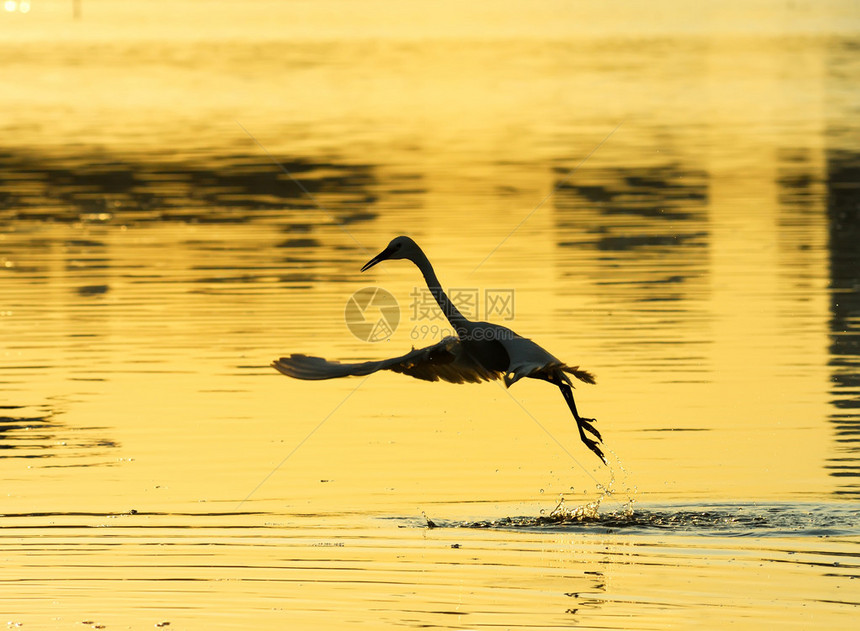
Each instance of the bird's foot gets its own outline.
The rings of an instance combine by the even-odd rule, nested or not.
[[[604,464],[609,465],[602,451],[598,445],[598,442],[602,442],[602,438],[599,432],[593,425],[597,419],[577,417],[576,420],[582,442],[602,460]],[[590,432],[597,440],[593,440],[586,435],[584,430]]]
[[[587,430],[596,437],[598,441],[602,442],[602,438],[600,432],[591,424],[596,422],[596,419],[592,418],[584,418],[580,417],[576,419],[576,420],[581,429],[585,429]]]
[[[605,465],[609,465],[602,451],[597,444],[597,442],[590,439],[582,435],[581,438],[583,443],[599,457]]]

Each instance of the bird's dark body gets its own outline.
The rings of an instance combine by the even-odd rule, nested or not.
[[[502,379],[507,387],[525,377],[540,379],[558,386],[576,421],[581,440],[605,462],[605,458],[597,443],[602,440],[591,419],[579,416],[573,398],[570,375],[586,383],[595,383],[593,375],[588,371],[569,366],[529,339],[522,337],[506,327],[486,322],[472,322],[463,317],[442,290],[429,261],[419,247],[409,237],[396,237],[385,250],[363,267],[363,271],[385,259],[404,258],[413,261],[419,268],[443,312],[457,333],[425,348],[415,349],[399,357],[375,361],[344,363],[298,354],[283,357],[273,362],[273,367],[284,375],[305,380],[316,380],[365,375],[382,370],[388,370],[428,381],[444,380],[453,383],[470,383]],[[591,433],[598,442],[586,436],[585,431]]]
[[[508,329],[485,322],[476,322],[473,332],[467,332],[459,337],[466,351],[469,355],[488,369],[502,373],[506,372],[510,365],[510,357],[500,338],[505,337],[512,337],[516,335]],[[478,331],[487,332],[489,335],[477,334]]]
[[[466,352],[474,359],[489,370],[496,372],[506,372],[510,362],[509,356],[502,345],[498,342],[481,340],[482,341],[467,341],[463,342]]]

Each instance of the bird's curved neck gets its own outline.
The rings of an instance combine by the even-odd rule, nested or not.
[[[418,254],[413,261],[421,272],[429,289],[436,300],[440,308],[450,323],[459,335],[463,335],[468,328],[469,322],[459,311],[454,305],[443,290],[432,266],[425,254],[419,249]]]

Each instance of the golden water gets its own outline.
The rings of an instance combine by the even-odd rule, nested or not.
[[[860,508],[858,496],[860,265],[858,261],[858,17],[855,3],[723,3],[704,14],[680,2],[655,3],[414,5],[326,2],[85,2],[76,21],[67,2],[38,3],[0,17],[0,394],[0,620],[26,628],[512,628],[854,628],[860,598]],[[360,266],[402,232],[421,243],[446,288],[477,296],[480,318],[490,295],[513,296],[513,313],[493,318],[597,375],[597,385],[576,388],[578,409],[597,420],[611,465],[605,468],[581,443],[561,395],[545,383],[461,385],[419,382],[394,373],[320,383],[285,379],[267,364],[292,351],[348,360],[392,356],[437,339],[444,322],[421,310],[419,272],[407,262],[388,262],[360,275]],[[399,301],[401,322],[388,340],[372,344],[353,337],[343,319],[348,298],[364,287],[383,287]]]

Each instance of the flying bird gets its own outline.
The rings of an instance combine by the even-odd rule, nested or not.
[[[526,377],[546,381],[558,387],[575,419],[582,442],[606,464],[606,459],[598,444],[603,439],[594,425],[595,419],[580,417],[573,398],[571,376],[585,383],[594,384],[595,380],[591,373],[576,366],[569,366],[532,341],[503,326],[486,322],[473,322],[464,317],[444,292],[428,258],[418,245],[408,236],[398,236],[391,241],[385,249],[362,267],[363,272],[385,260],[405,259],[414,263],[422,273],[428,287],[456,334],[427,347],[413,350],[399,357],[356,363],[343,363],[301,354],[292,354],[274,361],[272,366],[286,376],[307,380],[319,380],[351,376],[364,376],[384,369],[428,381],[442,380],[453,383],[472,383],[502,379],[507,387]]]

